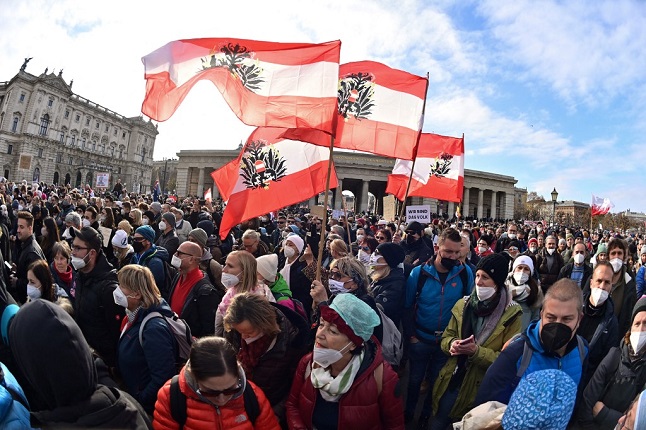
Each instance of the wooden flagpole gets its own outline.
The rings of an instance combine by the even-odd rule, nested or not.
[[[346,223],[346,228],[348,240],[348,244],[349,246],[351,242],[349,222],[348,223],[347,207],[345,198],[342,194],[342,191],[341,193],[342,201]],[[351,250],[350,248],[350,252],[351,254]]]
[[[326,189],[324,199],[324,215],[322,222],[320,233],[319,247],[318,252],[316,272],[316,280],[320,282],[321,278],[321,268],[322,262],[323,250],[325,243],[325,235],[328,215],[327,214],[328,200],[328,196],[330,189],[330,183],[331,171],[333,162],[333,158],[334,136],[330,136],[330,140],[328,168],[326,180]],[[347,217],[346,220],[347,223]]]
[[[429,74],[427,71],[427,79],[422,112],[422,126],[421,126],[417,137],[417,141],[413,153],[413,161],[410,174],[408,180],[406,191],[400,210],[400,213],[398,218],[397,229],[396,233],[400,234],[400,227],[406,205],[406,200],[407,200],[414,171],[417,154],[419,143],[421,137],[423,125],[423,121],[425,113],[426,101],[429,84]]]

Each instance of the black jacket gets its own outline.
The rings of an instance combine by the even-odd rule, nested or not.
[[[564,266],[560,271],[557,280],[564,278],[570,278],[574,267],[574,263],[570,262]],[[586,285],[592,274],[592,269],[589,265],[584,263],[583,266],[584,267],[582,280],[581,281],[581,286],[582,288]]]
[[[215,330],[215,315],[217,308],[225,294],[210,284],[208,276],[204,275],[203,279],[194,284],[183,305],[182,310],[179,316],[186,321],[190,328],[192,336],[199,337],[213,335]],[[181,273],[178,273],[173,281],[169,297],[173,296],[174,291],[178,284]]]
[[[409,244],[402,242],[402,245],[406,251],[406,255],[404,259],[404,273],[406,277],[408,277],[413,268],[423,264],[432,257],[434,254],[433,248],[429,248],[424,240],[421,238],[411,244]]]
[[[398,328],[402,316],[404,304],[404,294],[406,285],[406,281],[402,268],[391,268],[390,272],[388,276],[372,284],[370,291],[377,304],[381,304],[384,312],[393,322]]]
[[[79,328],[72,318],[56,304],[43,300],[36,300],[23,306],[16,315],[10,327],[9,332],[11,350],[19,366],[34,390],[36,398],[28,398],[31,408],[32,426],[36,428],[133,428],[153,428],[141,406],[130,396],[115,388],[110,388],[99,384],[93,355]]]
[[[29,265],[33,262],[40,259],[45,260],[45,256],[40,246],[33,235],[30,238],[23,242],[23,241],[16,240],[14,259],[16,266],[16,278],[17,278],[14,296],[19,302],[23,303],[26,301],[27,293],[27,273]]]
[[[614,304],[611,297],[608,298],[601,307],[602,316],[598,323],[590,340],[586,339],[589,343],[588,368],[583,378],[587,381],[592,376],[600,363],[607,354],[611,348],[617,346],[621,335],[618,330],[618,322],[614,312]],[[583,327],[590,322],[592,309],[589,302],[590,292],[589,287],[583,291],[584,304],[583,315],[577,334],[581,334],[580,332]]]
[[[548,266],[547,259],[549,255],[546,250],[546,248],[542,248],[536,255],[537,271],[539,275],[541,287],[544,293],[545,293],[550,286],[556,281],[562,268],[565,264],[562,257],[556,249],[552,255],[554,258],[554,262],[550,270]]]
[[[116,366],[116,353],[120,332],[121,322],[125,312],[124,308],[114,303],[113,290],[118,287],[117,272],[107,260],[104,254],[100,253],[95,266],[90,273],[77,272],[74,306],[75,311],[74,316],[88,343],[104,360],[108,366],[112,367]]]

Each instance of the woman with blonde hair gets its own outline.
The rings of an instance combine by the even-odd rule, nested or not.
[[[143,219],[141,210],[137,209],[132,209],[130,212],[131,225],[133,230],[143,225]]]
[[[113,292],[115,303],[125,308],[126,314],[122,324],[122,330],[118,346],[118,367],[127,390],[142,406],[149,415],[153,413],[157,393],[167,380],[177,374],[176,359],[178,352],[178,346],[173,333],[165,318],[171,318],[175,316],[170,307],[161,296],[151,271],[146,267],[133,264],[123,267],[118,273],[119,286]],[[142,329],[142,321],[152,313],[157,313],[157,316],[149,318]],[[139,337],[140,330],[142,334],[141,341]]]
[[[258,282],[257,275],[257,262],[253,255],[246,251],[233,251],[227,256],[222,273],[221,282],[228,289],[217,309],[215,319],[215,335],[220,336],[224,335],[223,319],[234,296],[241,293],[253,293],[263,296],[272,303],[276,301],[271,291],[264,283]]]

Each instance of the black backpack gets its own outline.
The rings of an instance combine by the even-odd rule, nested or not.
[[[164,269],[164,274],[165,276],[163,285],[159,285],[157,286],[161,293],[162,297],[168,301],[170,299],[169,294],[172,289],[173,285],[173,281],[178,273],[177,269],[169,264],[169,262],[157,255],[157,250],[149,255],[143,260],[139,264],[143,266],[149,261],[153,258],[158,258],[162,262]]]
[[[187,406],[187,398],[181,391],[179,384],[179,375],[175,375],[171,380],[170,389],[170,409],[173,420],[179,424],[180,430],[184,427],[187,418],[187,414],[186,410]],[[260,407],[257,397],[250,384],[247,383],[243,392],[243,396],[245,409],[250,420],[253,426],[254,424],[260,414]]]

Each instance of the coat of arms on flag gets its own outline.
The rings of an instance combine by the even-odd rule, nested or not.
[[[278,181],[285,176],[287,171],[285,159],[281,157],[279,151],[263,140],[254,140],[245,147],[241,162],[241,167],[240,174],[244,178],[243,183],[248,188],[252,189],[261,187],[267,189],[272,181]]]
[[[339,82],[338,99],[338,112],[346,121],[350,115],[358,120],[364,119],[369,117],[374,106],[374,85],[373,81],[374,77],[368,73],[357,72],[348,74],[340,78]]]

